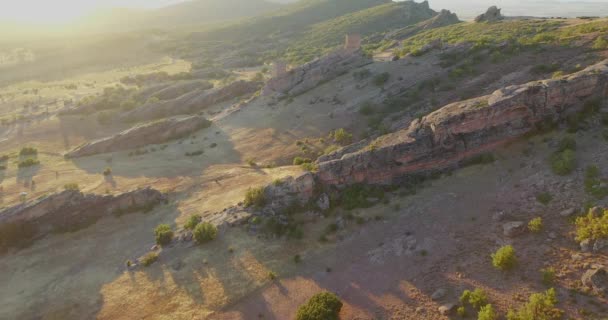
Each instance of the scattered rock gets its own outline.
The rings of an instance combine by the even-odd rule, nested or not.
[[[450,314],[456,307],[457,305],[453,303],[447,303],[449,304],[445,304],[439,307],[438,310],[440,314],[446,316]]]
[[[608,271],[604,268],[595,269],[589,270],[582,276],[582,283],[586,286],[592,288],[596,293],[600,294],[604,294],[608,293]]]
[[[592,246],[591,245],[591,241],[590,239],[586,239],[586,240],[581,241],[579,245],[582,252],[588,252],[590,251]]]
[[[508,222],[504,224],[503,225],[503,232],[504,236],[511,237],[509,238],[515,237],[524,233],[525,233],[526,229],[526,225],[524,222],[518,221],[514,221],[512,222]]]
[[[330,207],[330,200],[327,194],[323,193],[319,198],[317,202],[317,205],[320,210],[325,211],[329,209]]]
[[[596,240],[593,246],[593,250],[594,252],[598,252],[608,247],[608,239],[600,239]]]
[[[569,217],[576,213],[576,209],[574,208],[568,208],[570,209],[566,209],[560,212],[560,215],[564,217]]]
[[[441,289],[438,289],[431,295],[431,299],[435,300],[439,300],[445,297],[447,293],[447,290],[443,288],[439,288]]]

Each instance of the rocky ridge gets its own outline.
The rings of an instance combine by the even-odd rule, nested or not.
[[[104,195],[86,194],[73,190],[68,190],[42,198],[33,202],[19,205],[0,211],[0,250],[15,246],[20,246],[30,243],[51,233],[77,230],[93,224],[101,218],[112,214],[119,215],[139,211],[147,211],[167,199],[163,193],[151,188],[144,188],[135,190],[117,195]]]
[[[325,185],[340,185],[360,183],[375,184],[389,184],[401,179],[456,167],[464,160],[489,151],[534,131],[544,124],[559,122],[569,115],[580,111],[587,101],[606,97],[608,81],[608,61],[603,61],[582,71],[555,79],[537,81],[521,85],[508,86],[489,95],[448,105],[418,120],[413,121],[408,128],[381,137],[360,150],[342,155],[337,159],[331,157],[319,163],[318,180]]]
[[[366,65],[372,62],[371,58],[367,57],[361,49],[354,50],[340,49],[320,58],[314,60],[296,68],[276,76],[268,81],[262,91],[264,95],[269,95],[276,94],[284,96],[296,96],[305,92],[325,82],[344,74],[350,70]]]
[[[180,138],[202,129],[210,126],[212,122],[201,116],[190,116],[186,117],[178,117],[170,118],[146,124],[139,125],[124,131],[113,136],[86,143],[74,149],[66,154],[65,157],[70,158],[75,158],[104,153],[128,150],[152,144],[157,144]]]
[[[173,99],[148,103],[122,115],[120,120],[127,121],[144,121],[158,119],[171,116],[197,113],[215,104],[224,102],[234,98],[244,96],[256,92],[262,85],[257,82],[240,80],[223,87],[210,89],[206,86],[198,88]]]

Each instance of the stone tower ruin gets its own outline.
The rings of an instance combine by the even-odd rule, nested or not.
[[[361,48],[361,35],[359,34],[347,34],[346,37],[344,48],[345,49],[349,51],[353,51],[357,50]]]

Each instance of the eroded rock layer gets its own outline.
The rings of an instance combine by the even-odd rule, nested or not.
[[[9,247],[17,247],[22,246],[51,233],[78,230],[94,223],[104,216],[125,214],[131,212],[150,210],[156,205],[165,200],[165,195],[154,189],[146,188],[132,191],[117,195],[104,195],[84,194],[78,191],[68,190],[29,203],[16,206],[0,211],[0,251]]]
[[[362,50],[340,49],[318,59],[312,61],[289,71],[277,75],[268,81],[263,89],[263,94],[268,95],[275,94],[296,96],[305,92],[325,82],[333,79],[345,73],[354,68],[363,66],[372,62],[370,58],[365,56]]]
[[[113,136],[86,143],[65,154],[66,158],[74,158],[112,152],[128,150],[152,144],[158,144],[183,137],[199,130],[210,126],[211,122],[203,117],[199,116],[188,116],[190,117],[171,118],[151,123],[136,126]]]
[[[220,103],[243,96],[252,94],[261,88],[261,83],[250,81],[239,80],[227,85],[223,87],[208,89],[208,87],[200,87],[182,95],[174,99],[148,103],[142,106],[124,114],[121,119],[127,121],[144,121],[158,119],[171,116],[189,114],[195,114],[215,104]]]
[[[554,123],[564,119],[567,115],[580,111],[587,101],[605,98],[607,94],[608,76],[608,59],[579,72],[559,78],[506,87],[489,95],[448,105],[410,124],[409,128],[380,137],[365,148],[320,162],[318,176],[322,184],[335,185],[360,183],[379,184],[386,184],[411,176],[458,166],[459,162],[470,157],[486,152],[535,130],[544,123]]]

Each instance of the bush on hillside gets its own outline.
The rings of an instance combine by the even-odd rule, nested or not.
[[[459,301],[463,304],[469,304],[477,310],[488,304],[488,300],[487,295],[484,290],[480,288],[476,288],[474,291],[467,290],[463,291]]]
[[[576,228],[576,240],[581,241],[589,239],[591,240],[604,239],[608,238],[608,211],[604,211],[601,215],[596,215],[590,210],[587,215],[576,218],[575,224]]]
[[[507,317],[508,320],[554,320],[561,319],[564,312],[554,307],[557,303],[556,293],[555,289],[551,288],[544,293],[536,293],[531,295],[528,302],[517,310],[509,310]]]
[[[166,224],[160,224],[154,230],[156,242],[159,245],[166,245],[170,244],[173,239],[174,234],[170,226]]]
[[[490,303],[480,308],[478,315],[478,320],[494,320],[498,319],[498,316],[493,307]]]
[[[35,166],[40,164],[40,161],[35,159],[29,158],[28,159],[18,162],[18,168],[25,168]]]
[[[151,265],[157,261],[159,256],[158,253],[154,252],[150,252],[148,253],[142,257],[140,261],[143,266],[147,267]]]
[[[205,222],[197,225],[193,232],[193,236],[197,243],[202,244],[209,242],[213,240],[217,237],[218,232],[217,227],[210,223]]]
[[[514,268],[517,263],[517,260],[514,249],[511,245],[507,245],[502,247],[495,252],[491,255],[492,261],[493,266],[498,269],[504,271],[510,270],[510,269]]]
[[[244,205],[247,207],[252,207],[252,206],[260,208],[264,206],[266,204],[266,200],[265,196],[264,187],[259,187],[255,188],[249,188],[246,192],[245,196]]]
[[[23,147],[20,151],[19,155],[22,156],[33,156],[38,154],[38,152],[36,148],[30,147]]]
[[[296,319],[299,320],[338,320],[340,311],[343,305],[339,298],[335,294],[327,292],[323,292],[315,295],[306,303],[298,308]]]
[[[195,215],[189,217],[185,224],[184,223],[184,228],[188,230],[194,230],[197,225],[202,221],[202,217],[199,215],[195,214]]]
[[[572,149],[567,149],[561,152],[557,152],[552,155],[550,159],[551,167],[554,173],[558,175],[564,176],[569,174],[573,172],[576,167],[576,158],[575,153]]]
[[[67,183],[69,184],[65,184],[64,187],[65,190],[74,191],[79,191],[79,185],[76,183]]]
[[[528,224],[528,229],[532,232],[537,233],[541,231],[543,227],[543,222],[541,217],[539,217],[532,219]]]
[[[377,75],[373,77],[372,82],[375,85],[379,87],[384,85],[390,78],[390,74],[387,72],[382,72],[384,73],[377,74]]]

